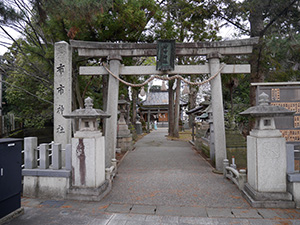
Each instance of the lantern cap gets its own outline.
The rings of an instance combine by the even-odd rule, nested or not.
[[[265,93],[263,91],[263,93],[259,95],[259,105],[251,107],[244,111],[239,114],[242,115],[249,115],[253,117],[267,117],[286,116],[292,115],[296,112],[292,111],[291,111],[283,107],[276,105],[270,105],[269,96]]]
[[[119,101],[118,99],[118,104],[121,105],[129,105],[130,103],[129,102],[125,100],[125,95],[123,94],[121,94]]]
[[[66,118],[77,119],[86,118],[84,119],[91,118],[89,119],[96,118],[108,118],[111,116],[100,109],[94,109],[93,106],[93,99],[92,99],[89,97],[88,96],[85,100],[85,108],[83,109],[79,109],[75,110],[68,115],[62,115]]]

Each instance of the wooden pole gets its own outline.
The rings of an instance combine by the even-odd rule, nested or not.
[[[179,137],[179,120],[180,114],[179,116],[180,112],[180,94],[181,80],[179,79],[177,79],[176,94],[174,114],[174,137],[180,138]]]

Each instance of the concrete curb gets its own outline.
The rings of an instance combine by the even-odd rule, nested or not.
[[[22,207],[12,212],[6,216],[0,219],[0,225],[4,224],[5,223],[9,222],[14,219],[24,214],[24,208]]]

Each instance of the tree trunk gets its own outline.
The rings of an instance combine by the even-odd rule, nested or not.
[[[105,111],[106,113],[107,109],[107,105],[108,89],[108,80],[109,76],[108,75],[104,75],[103,77],[102,75],[102,85],[103,89],[102,87],[103,95],[102,93],[103,103],[103,111]]]
[[[252,4],[256,7],[251,11],[249,19],[250,23],[250,29],[251,37],[259,37],[259,43],[253,47],[253,51],[250,58],[249,62],[251,66],[250,83],[264,82],[263,68],[261,64],[263,59],[262,60],[263,54],[262,56],[263,46],[263,36],[262,31],[264,30],[263,11],[263,6],[259,4]],[[254,86],[250,86],[250,105],[255,107],[256,103],[256,87]],[[251,130],[254,126],[255,125],[253,120],[250,120],[249,126],[249,130]],[[262,1],[261,4],[263,4]]]
[[[259,42],[258,44],[254,46],[252,54],[250,58],[251,69],[251,73],[250,78],[251,83],[258,82],[263,82],[264,80],[263,72],[261,67],[263,42],[262,31],[264,30],[263,11],[262,11],[264,7],[263,8],[262,3],[261,1],[259,5],[256,1],[255,4],[251,4],[256,7],[251,11],[249,19],[250,23],[250,29],[251,37],[260,37]],[[256,104],[256,87],[252,86],[250,86],[250,101],[252,107]]]
[[[189,101],[189,110],[190,110],[196,107],[196,103],[197,93],[198,91],[196,87],[191,86],[190,88]],[[195,115],[193,114],[189,114],[189,127],[192,128],[193,126],[194,121],[195,119]]]
[[[179,122],[180,114],[179,116],[180,112],[180,94],[181,80],[179,79],[177,79],[176,94],[175,106],[174,119],[174,137],[180,138],[179,137]]]
[[[174,84],[174,80],[170,81],[169,82],[169,87],[168,91],[169,97],[169,104],[168,114],[169,130],[169,136],[174,136],[174,93],[173,88],[172,88]]]
[[[233,99],[233,85],[230,85],[229,89],[230,93],[230,97],[231,111],[231,116],[233,116],[233,110],[234,112],[233,106],[234,108]]]
[[[131,122],[134,126],[136,124],[137,112],[136,113],[137,97],[137,93],[138,93],[136,89],[134,88],[132,88],[132,115]]]

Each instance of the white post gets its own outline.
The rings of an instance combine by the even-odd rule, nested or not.
[[[210,80],[211,88],[212,108],[213,114],[214,136],[215,156],[215,160],[216,170],[221,171],[223,170],[223,160],[227,158],[226,149],[225,131],[224,120],[223,100],[222,91],[221,77],[219,73],[211,82]],[[218,53],[212,53],[208,55],[210,71],[210,75],[212,76],[216,74],[220,68],[220,59],[221,55]]]
[[[49,167],[49,144],[41,144],[40,147],[39,151],[40,153],[40,169],[48,169]]]
[[[247,180],[247,176],[246,171],[245,169],[240,169],[239,172],[239,180],[238,178],[239,188],[241,190],[243,190],[245,184]]]
[[[71,126],[71,120],[63,118],[63,114],[70,114],[72,110],[72,53],[71,48],[67,42],[63,41],[55,43],[55,51],[54,74],[54,143],[62,143],[62,148],[65,148],[66,144],[71,143],[71,137],[72,133]]]
[[[24,153],[25,169],[32,169],[37,167],[37,161],[36,152],[38,140],[37,137],[28,137],[24,138]]]
[[[72,146],[71,144],[67,144],[65,148],[65,169],[68,170],[72,170]]]
[[[107,113],[111,115],[111,117],[107,119],[106,118],[105,129],[105,166],[110,168],[111,164],[111,160],[115,157],[115,153],[117,137],[117,124],[118,114],[117,116],[118,108],[118,103],[119,85],[119,81],[111,75],[109,75],[108,87],[107,106]],[[110,56],[110,69],[111,71],[114,75],[119,76],[120,70],[121,61],[121,57],[119,56],[113,56],[115,57]]]
[[[55,143],[54,142],[52,149],[52,166],[54,170],[58,170],[62,168],[62,159],[61,144]]]
[[[226,167],[230,166],[229,165],[229,160],[228,159],[224,159],[223,162],[223,174],[224,178],[226,178],[227,172]]]

